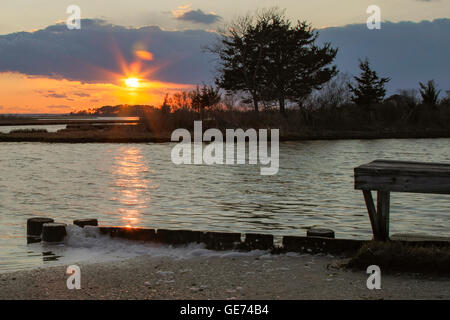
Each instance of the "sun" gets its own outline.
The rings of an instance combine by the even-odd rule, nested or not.
[[[125,78],[125,83],[127,87],[134,88],[140,87],[139,86],[139,81],[141,81],[137,78],[127,78],[126,80]]]

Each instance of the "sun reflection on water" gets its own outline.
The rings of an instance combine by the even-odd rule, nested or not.
[[[140,149],[133,147],[123,147],[118,150],[112,169],[112,173],[114,178],[113,192],[116,196],[112,200],[118,201],[119,209],[114,213],[119,215],[124,225],[130,227],[138,225],[141,222],[143,213],[142,210],[146,208],[150,200],[149,184],[151,183],[151,179],[145,178],[145,174],[150,170],[145,163]]]

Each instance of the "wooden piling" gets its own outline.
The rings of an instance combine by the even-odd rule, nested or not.
[[[248,250],[271,250],[274,246],[274,239],[273,235],[265,234],[257,234],[247,233],[246,235],[245,233],[245,238],[244,247]]]
[[[48,223],[53,223],[54,221],[53,219],[44,217],[36,217],[32,218],[27,219],[27,236],[32,237],[39,237],[40,239],[42,232],[43,224]]]
[[[60,223],[45,223],[44,225],[43,223],[42,234],[42,240],[45,242],[62,242],[67,234],[66,229],[66,224]]]
[[[86,226],[98,226],[98,220],[96,219],[77,219],[73,221],[73,224],[78,226],[82,228],[84,228]]]
[[[314,237],[333,238],[333,239],[335,238],[335,234],[333,230],[329,229],[314,228],[310,228],[312,229],[307,230],[307,237]]]

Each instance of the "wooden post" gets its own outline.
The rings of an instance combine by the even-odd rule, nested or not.
[[[55,221],[54,220],[50,218],[39,217],[35,217],[33,218],[29,218],[27,221],[27,235],[30,236],[41,237],[43,225],[46,223],[52,223]]]
[[[98,226],[98,220],[96,219],[78,219],[73,221],[73,224],[78,226],[82,228],[84,228],[84,226]]]
[[[329,229],[322,229],[316,228],[312,228],[308,230],[307,231],[307,237],[320,237],[331,238],[335,238],[335,234],[333,230]]]
[[[377,191],[377,212],[378,216],[380,236],[380,240],[385,241],[389,241],[389,222],[390,192],[386,191]]]
[[[381,240],[380,237],[380,228],[378,214],[375,208],[373,200],[372,193],[370,190],[362,190],[363,192],[364,197],[370,221],[371,224],[374,237],[375,240]]]
[[[42,236],[42,240],[45,242],[62,242],[67,234],[66,229],[66,224],[62,223],[45,223],[44,225],[43,223]]]

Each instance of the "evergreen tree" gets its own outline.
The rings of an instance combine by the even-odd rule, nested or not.
[[[224,89],[228,92],[241,92],[249,94],[256,112],[259,110],[259,103],[262,83],[261,68],[264,49],[264,39],[257,37],[253,31],[255,27],[255,18],[249,15],[240,17],[233,22],[224,30],[219,31],[220,39],[216,46],[207,49],[218,56],[220,63],[218,70],[219,74],[216,80],[216,85]]]
[[[258,101],[278,101],[281,113],[284,113],[286,100],[298,101],[311,93],[313,89],[320,89],[321,85],[331,79],[336,73],[336,66],[327,67],[334,59],[337,53],[337,49],[332,49],[329,44],[319,47],[315,45],[317,34],[306,22],[299,22],[295,25],[285,17],[284,13],[276,8],[264,10],[254,16],[241,17],[233,23],[225,32],[221,32],[218,45],[210,51],[217,54],[220,61],[219,74],[216,80],[216,84],[225,90],[235,92],[240,91],[249,93],[252,98],[255,111],[258,111]]]
[[[387,77],[383,78],[380,78],[375,71],[371,69],[369,63],[368,59],[363,60],[365,61],[360,60],[359,68],[361,69],[361,73],[360,77],[356,76],[354,78],[356,81],[356,87],[349,83],[349,87],[353,95],[352,100],[355,104],[369,108],[374,104],[379,103],[384,99],[386,92],[385,88],[385,84],[391,80]]]
[[[203,119],[203,114],[205,109],[210,108],[218,104],[221,100],[221,96],[218,89],[211,86],[204,85],[200,88],[198,85],[195,90],[191,91],[189,94],[191,100],[191,104],[192,108],[201,114],[201,118]]]
[[[258,34],[264,35],[267,40],[262,67],[264,95],[261,96],[266,100],[273,100],[278,101],[281,113],[285,112],[286,100],[295,101],[303,101],[314,89],[318,90],[336,74],[336,66],[330,66],[337,54],[337,49],[333,49],[328,42],[322,47],[318,47],[315,43],[319,34],[306,22],[298,22],[294,24],[284,17],[284,13],[277,10],[269,10],[260,15],[257,26],[254,31]]]

